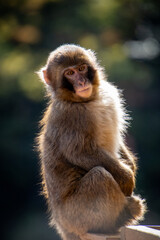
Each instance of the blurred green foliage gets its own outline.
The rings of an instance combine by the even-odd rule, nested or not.
[[[122,88],[127,103],[127,107],[133,119],[127,138],[128,143],[134,151],[138,152],[139,162],[139,169],[137,179],[137,192],[141,193],[147,200],[149,211],[143,224],[159,224],[160,220],[159,190],[160,174],[159,150],[160,136],[160,34],[160,3],[156,0],[42,0],[1,0],[0,9],[0,109],[1,115],[0,120],[1,136],[0,141],[2,174],[2,206],[3,206],[1,219],[4,231],[4,239],[9,240],[23,240],[59,239],[52,230],[48,228],[47,223],[46,207],[43,198],[39,196],[40,190],[39,166],[37,156],[34,150],[34,138],[38,130],[38,124],[46,104],[44,97],[44,89],[35,72],[45,64],[49,52],[64,43],[75,43],[87,48],[95,50],[101,65],[105,67],[110,81]]]

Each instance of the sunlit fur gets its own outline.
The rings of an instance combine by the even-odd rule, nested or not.
[[[140,197],[133,195],[133,190],[135,186],[136,158],[123,142],[124,134],[126,130],[126,115],[124,110],[123,101],[116,87],[106,81],[106,78],[103,70],[99,65],[93,52],[75,45],[63,45],[50,54],[46,65],[43,69],[47,73],[49,85],[46,85],[50,96],[50,103],[41,122],[41,130],[37,140],[41,161],[43,184],[44,193],[47,199],[51,215],[51,225],[55,225],[63,240],[82,240],[86,232],[104,232],[109,233],[116,232],[121,226],[134,223],[143,218],[145,207],[144,201]],[[91,70],[89,78],[93,85],[93,94],[88,98],[82,98],[76,95],[73,88],[64,83],[63,70],[66,67],[76,65],[82,63],[88,65]],[[43,81],[43,75],[41,70],[39,73]]]

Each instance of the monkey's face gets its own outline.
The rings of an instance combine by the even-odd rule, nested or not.
[[[91,83],[88,78],[88,68],[87,64],[83,64],[76,66],[72,66],[65,69],[64,70],[63,77],[64,75],[64,82],[65,80],[69,81],[70,84],[72,84],[74,90],[76,95],[81,97],[84,98],[88,98],[91,96],[93,88]]]
[[[97,94],[98,90],[99,81],[98,72],[101,71],[98,66],[95,55],[91,50],[87,50],[78,46],[74,45],[63,45],[51,53],[48,60],[46,67],[41,70],[43,77],[42,77],[49,86],[51,90],[54,94],[56,98],[61,99],[68,101],[75,102],[79,102],[88,101],[94,99]]]

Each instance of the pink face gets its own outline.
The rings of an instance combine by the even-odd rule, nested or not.
[[[92,85],[88,80],[87,76],[88,70],[88,66],[85,64],[83,64],[78,66],[68,67],[68,68],[64,70],[64,75],[67,80],[72,84],[76,94],[77,95],[81,97],[86,98],[90,97],[92,93]]]

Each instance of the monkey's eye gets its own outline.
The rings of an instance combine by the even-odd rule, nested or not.
[[[81,71],[85,70],[85,66],[83,65],[81,66],[80,66],[78,70]]]
[[[73,75],[74,73],[74,71],[70,70],[65,73],[68,75]]]

